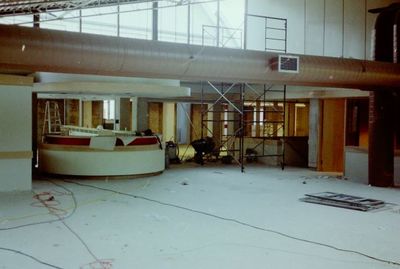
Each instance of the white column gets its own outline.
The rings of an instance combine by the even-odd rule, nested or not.
[[[1,109],[0,118],[0,183],[0,192],[15,191],[28,191],[31,189],[32,177],[32,87],[28,82],[26,86],[18,86],[0,85],[0,105]]]
[[[138,98],[136,97],[132,97],[131,100],[132,107],[131,120],[132,131],[138,131]]]
[[[175,103],[165,102],[163,104],[163,141],[171,141],[169,140],[175,141]]]
[[[120,131],[120,97],[115,97],[115,105],[114,109],[115,113],[114,122],[114,130]]]
[[[82,98],[79,98],[79,113],[78,111],[79,119],[79,126],[82,127],[83,127],[83,103]]]

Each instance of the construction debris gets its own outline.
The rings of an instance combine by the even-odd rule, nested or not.
[[[330,192],[320,192],[322,193],[310,194],[305,194],[306,197],[299,199],[302,201],[306,202],[338,207],[350,209],[363,211],[367,211],[376,209],[381,208],[385,206],[385,202],[381,200],[372,199],[344,194],[340,193]]]

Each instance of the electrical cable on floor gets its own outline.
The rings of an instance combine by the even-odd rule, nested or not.
[[[26,227],[38,225],[43,224],[50,224],[54,222],[58,222],[60,221],[59,217],[58,219],[54,219],[52,220],[35,222],[21,225],[4,228],[0,228],[0,231],[5,231],[17,229]],[[75,212],[77,208],[77,204],[76,199],[72,191],[71,191],[67,188],[50,180],[46,180],[49,182],[67,191],[71,196],[73,200],[73,208],[70,214],[66,216],[62,217],[62,220],[65,220],[71,217]]]
[[[104,269],[111,268],[111,260],[104,260],[98,259],[89,247],[87,243],[64,221],[73,215],[76,211],[78,206],[77,201],[75,195],[71,190],[64,186],[53,181],[48,179],[47,181],[65,190],[67,194],[71,196],[73,201],[73,205],[71,213],[66,216],[61,216],[68,211],[58,208],[59,203],[54,197],[52,192],[48,192],[36,193],[32,191],[34,194],[33,198],[35,198],[43,207],[47,208],[50,214],[57,217],[57,220],[54,220],[38,222],[6,228],[1,228],[0,231],[9,230],[30,226],[42,224],[49,224],[55,222],[61,222],[82,244],[86,249],[91,256],[95,259],[95,263],[88,264],[93,267]],[[32,256],[17,250],[14,250],[0,247],[0,250],[4,250],[12,252],[26,256],[38,262],[53,268],[64,269],[59,267],[43,262]],[[31,205],[37,207],[38,205],[34,203]]]
[[[28,254],[21,251],[8,248],[0,247],[0,250],[11,252],[17,254],[22,255],[31,259],[39,263],[47,266],[53,268],[59,269],[63,269],[62,267],[56,266],[46,262],[42,261],[37,258],[33,256]]]
[[[328,244],[310,240],[290,235],[285,233],[270,229],[265,228],[247,223],[236,219],[224,217],[202,211],[193,209],[170,203],[160,201],[142,196],[126,193],[119,191],[78,182],[69,180],[62,180],[65,182],[75,184],[81,186],[88,187],[109,192],[112,192],[120,195],[127,196],[132,198],[139,199],[155,203],[165,206],[171,207],[187,211],[198,214],[203,215],[221,220],[230,222],[254,229],[266,232],[275,234],[287,238],[301,242],[307,243],[332,249],[337,251],[355,254],[376,261],[393,265],[400,266],[400,262],[393,261],[379,258],[363,253],[358,251],[345,249],[333,246]]]
[[[107,260],[107,266],[104,261],[98,258],[97,257],[78,233],[73,230],[65,221],[65,219],[61,216],[59,212],[63,212],[52,204],[55,200],[53,196],[49,197],[48,191],[43,193],[35,194],[34,198],[38,200],[42,205],[44,207],[53,215],[57,217],[62,224],[77,238],[86,249],[87,251],[97,264],[101,266],[101,269],[109,268],[108,265],[109,262]],[[67,191],[73,198],[74,204],[74,208],[72,213],[75,213],[77,206],[77,202],[74,193],[66,187],[62,186],[62,188]],[[61,186],[58,184],[50,180],[47,180],[57,186]]]

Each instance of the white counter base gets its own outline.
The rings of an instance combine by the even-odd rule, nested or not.
[[[43,144],[39,151],[39,167],[41,172],[62,175],[89,176],[115,176],[138,175],[157,173],[162,172],[165,168],[165,151],[160,149],[159,145],[145,145],[125,147],[121,146],[109,151],[103,150],[91,149],[85,146],[66,146]]]

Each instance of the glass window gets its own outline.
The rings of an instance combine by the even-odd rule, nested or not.
[[[215,31],[204,32],[203,28],[209,26],[216,27],[217,23],[217,2],[212,2],[210,3],[195,4],[191,5],[191,23],[190,27],[191,35],[191,44],[197,44],[201,45],[203,44],[209,46],[217,46],[217,36]]]
[[[147,3],[134,4],[120,5],[120,36],[140,39],[152,39],[152,2]]]
[[[167,7],[172,5],[168,2],[159,2],[159,6],[158,25],[159,31],[158,36],[159,40],[172,42],[179,43],[187,43],[188,21],[188,5],[169,7]]]
[[[80,22],[79,17],[80,15],[78,10],[70,10],[72,11],[68,11],[43,13],[40,16],[40,27],[43,28],[59,30],[66,31],[70,31],[79,32],[80,30]]]
[[[117,36],[118,15],[117,14],[118,9],[117,6],[106,7],[85,9],[82,10],[82,32],[97,34],[107,35],[112,36]]]
[[[0,17],[0,24],[10,24],[8,25],[18,24],[21,26],[29,27],[33,27],[33,15],[21,15],[17,16],[12,16],[4,17]]]
[[[226,0],[220,2],[220,47],[239,48],[243,48],[244,19],[245,0]]]
[[[114,120],[115,118],[115,100],[104,100],[103,103],[103,118],[106,120]]]

